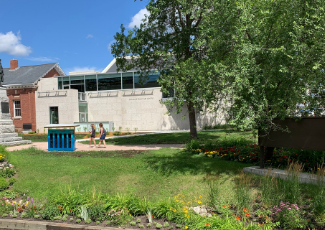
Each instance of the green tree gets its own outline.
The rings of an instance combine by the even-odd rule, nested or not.
[[[207,54],[206,68],[222,64],[224,69],[224,79],[227,84],[223,90],[228,93],[231,106],[229,112],[232,116],[231,123],[241,129],[257,129],[265,135],[271,130],[281,129],[272,122],[274,118],[283,118],[300,115],[297,106],[300,102],[311,106],[323,104],[322,99],[311,92],[316,89],[317,93],[321,94],[324,88],[324,66],[325,44],[324,40],[325,8],[325,1],[319,0],[237,0],[234,11],[225,11],[236,14],[229,17],[232,23],[232,31],[219,31],[220,21],[220,15],[211,13],[203,23],[200,37],[205,39],[201,42],[211,49]],[[225,47],[227,54],[226,61],[214,58],[220,54],[220,47],[222,36],[228,36],[229,46]],[[261,159],[265,158],[262,154]]]
[[[188,113],[191,138],[197,138],[196,119],[196,112],[201,111],[203,107],[208,107],[215,102],[216,94],[221,85],[217,75],[205,74],[210,69],[204,69],[200,67],[205,58],[205,48],[199,45],[194,45],[199,43],[200,26],[205,19],[213,10],[213,0],[161,0],[159,1],[151,0],[147,6],[149,14],[140,26],[140,28],[135,28],[126,32],[125,26],[121,25],[121,32],[115,35],[116,42],[112,45],[112,52],[116,59],[117,66],[123,71],[135,68],[139,70],[140,76],[140,81],[145,81],[151,70],[156,70],[160,72],[160,77],[157,82],[162,86],[162,91],[168,95],[174,90],[175,94],[173,98],[164,102],[167,106],[169,112],[175,112],[180,113],[186,105]]]

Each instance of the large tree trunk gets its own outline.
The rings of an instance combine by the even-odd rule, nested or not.
[[[192,102],[189,102],[187,105],[188,109],[189,119],[190,129],[190,133],[191,139],[197,139],[197,132],[196,121],[195,110]]]

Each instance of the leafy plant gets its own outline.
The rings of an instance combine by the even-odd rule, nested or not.
[[[149,229],[151,227],[151,223],[149,223],[146,225]]]
[[[91,218],[85,220],[86,225],[87,224],[89,224],[93,221],[90,219]]]
[[[113,135],[117,136],[122,134],[121,133],[120,131],[117,131],[113,132]]]
[[[63,221],[67,221],[67,217],[63,217],[62,220]]]
[[[86,207],[84,206],[82,206],[80,207],[81,211],[81,217],[85,222],[88,218],[88,212]]]
[[[141,219],[139,217],[136,221],[136,223],[140,223],[141,221]]]
[[[161,224],[157,223],[156,227],[157,229],[161,229],[163,226]]]
[[[2,217],[7,217],[8,215],[9,214],[6,213],[2,214]]]
[[[93,221],[100,220],[98,221],[103,221],[105,218],[105,208],[101,205],[97,205],[99,204],[91,206],[90,207],[88,210],[88,212],[89,218],[93,220]]]
[[[69,220],[71,222],[75,219],[71,217]]]
[[[130,223],[131,226],[135,226],[136,224],[136,222],[132,221]]]
[[[144,228],[144,225],[142,224],[138,224],[139,229],[140,228]]]
[[[9,185],[13,185],[17,180],[16,178],[12,177],[13,178],[9,178]]]
[[[164,223],[163,227],[166,228],[170,226],[168,222],[164,222]]]
[[[55,206],[54,205],[50,205],[46,207],[45,208],[42,213],[42,218],[48,220],[50,220],[54,218],[54,217],[59,215],[60,213],[59,209]]]
[[[148,222],[151,223],[152,223],[152,218],[153,216],[151,210],[148,210],[147,214]]]
[[[5,178],[1,177],[0,178],[0,191],[5,189],[8,188],[9,184],[6,180]]]
[[[8,168],[0,170],[0,176],[5,178],[9,178],[13,176],[14,174],[15,176],[15,170],[10,168]]]
[[[101,222],[100,221],[96,221],[96,223],[98,226]]]
[[[77,219],[76,222],[76,223],[80,223],[81,221],[81,219]]]

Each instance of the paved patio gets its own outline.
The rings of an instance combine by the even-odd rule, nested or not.
[[[89,147],[89,145],[83,144],[76,142],[76,151],[108,151],[129,150],[157,150],[163,148],[171,148],[175,149],[180,148],[184,148],[184,144],[161,144],[141,145],[106,145],[106,149],[102,144],[100,148],[95,148],[92,144],[92,147]],[[34,142],[31,144],[23,145],[8,147],[7,148],[8,151],[12,151],[30,148],[30,147],[34,147],[41,150],[48,151],[48,143],[46,142]]]

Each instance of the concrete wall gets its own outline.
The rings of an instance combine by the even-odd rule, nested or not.
[[[102,97],[98,97],[97,93],[92,93],[87,95],[88,107],[88,119],[90,122],[100,120],[113,121],[116,129],[121,126],[123,131],[129,128],[133,131],[136,127],[139,130],[180,130],[189,129],[189,124],[186,105],[184,105],[182,113],[178,114],[174,113],[167,115],[167,109],[165,105],[161,104],[162,94],[159,87],[154,89],[146,89],[145,93],[136,90],[134,94],[130,91],[121,91],[113,93],[109,97],[102,93]],[[199,129],[206,125],[211,125],[225,123],[225,118],[222,113],[210,113],[207,109],[205,113],[197,113],[197,126]],[[181,118],[185,116],[185,119]]]
[[[54,90],[58,90],[58,79],[54,77],[52,78],[44,78],[40,79],[40,81],[38,83],[38,87],[37,92],[41,92]]]
[[[36,109],[36,126],[40,132],[44,132],[44,126],[48,125],[50,122],[49,107],[58,106],[59,116],[59,124],[73,124],[74,122],[79,120],[78,94],[78,91],[74,89],[70,89],[68,90],[59,90],[61,96],[55,96],[54,91],[47,96],[42,93],[40,97],[37,92],[35,95]],[[65,92],[66,92],[66,96],[62,96]]]
[[[181,114],[172,113],[169,117],[167,107],[160,103],[162,96],[160,88],[148,88],[143,91],[122,90],[114,92],[87,92],[88,114],[88,122],[107,121],[113,121],[116,131],[120,126],[124,132],[128,127],[132,132],[136,127],[139,131],[170,130],[182,130],[189,129],[189,122],[185,103]],[[77,90],[71,89],[69,90],[58,90],[62,92],[67,91],[67,96],[54,97],[54,96],[38,96],[38,92],[43,92],[50,91],[52,95],[57,89],[57,78],[49,78],[40,80],[38,89],[35,96],[36,104],[36,110],[37,128],[42,132],[45,125],[49,124],[49,106],[59,106],[59,122],[63,124],[71,124],[79,121],[79,111],[78,94]],[[196,113],[198,130],[205,125],[212,125],[225,123],[225,118],[221,110],[217,112],[212,113],[206,110],[202,113]]]

